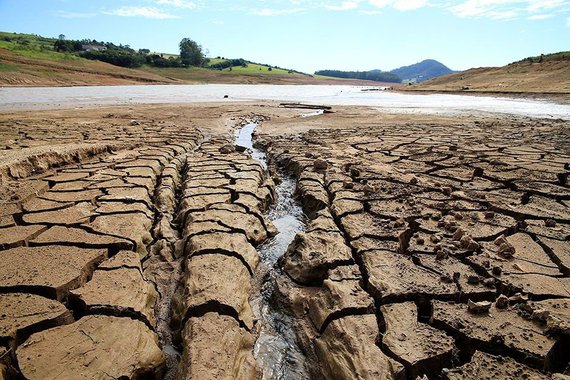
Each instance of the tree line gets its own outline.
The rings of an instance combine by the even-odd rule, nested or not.
[[[118,66],[130,68],[134,68],[145,65],[164,68],[165,67],[205,67],[209,62],[201,45],[188,38],[182,39],[179,44],[180,55],[165,57],[161,54],[151,54],[150,49],[141,49],[135,50],[128,45],[116,44],[89,39],[77,40],[66,40],[61,38],[54,42],[54,50],[59,52],[72,53],[81,57],[92,60],[98,60]],[[244,60],[240,60],[237,64],[234,60],[230,60],[229,64],[234,66],[247,64]]]
[[[315,75],[319,75],[339,78],[350,79],[354,79],[374,81],[380,82],[399,83],[403,80],[400,77],[392,73],[388,72],[383,72],[379,70],[365,71],[351,71],[329,70],[321,70],[315,72]]]

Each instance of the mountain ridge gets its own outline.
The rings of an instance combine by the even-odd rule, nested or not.
[[[420,82],[455,72],[437,60],[431,59],[426,59],[420,62],[388,71],[377,69],[365,71],[322,70],[315,71],[315,75],[321,75],[339,78],[344,78],[363,79],[381,82],[390,82],[394,83],[407,82]]]
[[[426,59],[422,61],[411,65],[401,67],[390,71],[392,73],[401,77],[403,81],[420,82],[455,72],[440,62],[434,59]]]

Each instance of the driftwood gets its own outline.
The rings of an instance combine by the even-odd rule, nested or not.
[[[280,103],[280,107],[289,108],[309,109],[322,110],[331,110],[332,108],[333,107],[321,105],[316,105],[297,103]]]

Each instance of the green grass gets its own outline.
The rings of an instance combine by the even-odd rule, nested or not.
[[[301,76],[304,75],[299,73],[293,72],[289,72],[289,70],[281,69],[273,67],[269,70],[270,66],[258,64],[256,63],[248,62],[247,67],[235,66],[231,68],[226,68],[220,71],[227,73],[230,73],[248,75],[290,75]],[[227,61],[229,59],[211,58],[209,60],[208,66],[210,66]]]
[[[18,67],[17,65],[0,62],[0,72],[10,72],[19,71]]]
[[[31,58],[53,60],[80,60],[81,58],[69,53],[61,53],[53,50],[53,45],[56,39],[52,38],[46,38],[34,35],[26,34],[20,34],[0,32],[0,47],[14,52],[20,55]]]
[[[208,66],[210,66],[216,64],[221,63],[226,61],[226,59],[210,58],[209,61]]]
[[[247,67],[236,66],[218,71],[208,68],[160,68],[143,66],[144,70],[166,76],[183,80],[211,80],[215,75],[229,76],[240,75],[264,77],[278,76],[301,77],[306,74],[291,72],[287,70],[249,62]],[[67,53],[57,52],[53,50],[54,43],[58,40],[55,38],[47,38],[32,34],[27,34],[0,32],[0,48],[6,49],[24,57],[54,61],[86,61],[86,60],[72,53]],[[0,71],[12,71],[16,69],[12,64],[1,64]],[[226,61],[226,59],[216,58],[210,58],[208,66]],[[177,55],[169,54],[162,54],[166,58]]]
[[[286,70],[274,68],[270,71],[268,66],[260,65],[258,64],[248,63],[247,67],[237,66],[232,68],[231,72],[236,74],[253,75],[261,75],[259,74],[268,75],[301,75],[294,73],[290,73]],[[230,72],[229,68],[222,70],[224,72]]]
[[[516,63],[521,63],[528,62],[532,61],[534,63],[552,61],[570,61],[570,51],[561,51],[563,52],[559,52],[550,54],[545,54],[541,56],[539,56],[529,57],[519,61],[513,62],[513,64]]]

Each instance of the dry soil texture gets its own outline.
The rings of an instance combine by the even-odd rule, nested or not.
[[[0,133],[4,147],[0,154],[0,378],[55,379],[123,378],[128,379],[258,379],[263,372],[252,353],[259,327],[250,306],[259,270],[258,247],[278,232],[265,216],[275,199],[278,166],[297,178],[297,195],[307,217],[307,229],[298,235],[278,264],[282,270],[274,293],[293,315],[297,338],[315,379],[443,379],[549,378],[553,372],[569,375],[570,319],[570,158],[567,122],[514,119],[470,120],[384,115],[368,109],[340,108],[335,113],[301,119],[301,112],[268,104],[168,106],[0,114]],[[233,143],[233,131],[248,120],[260,123],[255,142],[268,153],[269,170]]]
[[[504,94],[524,94],[528,95],[537,94],[543,97],[547,94],[553,99],[567,104],[570,100],[570,61],[566,60],[557,61],[549,60],[540,63],[524,61],[501,67],[488,67],[476,68],[435,78],[416,85],[403,87],[404,90],[415,91],[458,92],[473,94],[481,93]]]

